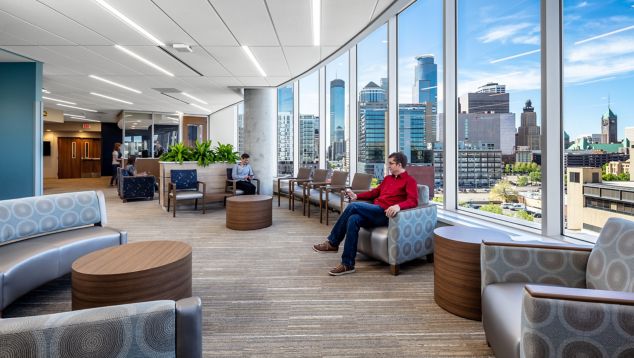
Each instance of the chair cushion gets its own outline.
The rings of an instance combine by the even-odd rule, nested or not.
[[[587,287],[593,289],[634,292],[634,222],[628,220],[617,218],[610,218],[605,224],[589,257],[587,266],[586,277]]]
[[[340,194],[331,192],[328,196],[328,206],[333,209],[339,211],[341,211],[341,196]]]
[[[388,239],[388,226],[383,227],[378,227],[370,229],[362,228],[360,229],[358,239],[358,251],[373,258],[385,262],[389,262],[388,251],[387,249],[388,245],[387,241]]]
[[[522,305],[523,294],[525,283],[501,283],[487,285],[483,291],[482,296],[482,321],[486,335],[487,340],[497,357],[520,358],[521,327]]]
[[[201,198],[203,197],[203,193],[198,191],[178,191],[176,192],[170,192],[169,196],[173,197],[175,196],[176,200],[196,199]]]
[[[184,189],[193,189],[197,188],[197,171],[194,169],[190,170],[171,170],[170,173],[171,178],[171,182],[175,184],[177,190]]]
[[[311,203],[319,204],[320,202],[320,191],[316,189],[311,189],[309,195],[310,196],[309,199]],[[322,197],[325,199],[325,196]]]

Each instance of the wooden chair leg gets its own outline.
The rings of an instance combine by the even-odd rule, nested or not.
[[[206,212],[205,197],[203,194],[202,201],[202,210],[204,215]]]
[[[170,210],[170,198],[168,193],[167,211],[168,213]]]
[[[397,275],[400,273],[399,270],[399,265],[390,265],[390,272],[394,275],[396,276]]]
[[[197,210],[197,207],[198,199],[195,199],[195,210]]]
[[[175,197],[173,204],[173,217],[175,217],[176,211],[176,205],[177,201]]]

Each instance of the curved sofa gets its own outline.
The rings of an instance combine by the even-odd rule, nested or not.
[[[127,243],[127,232],[105,227],[107,220],[104,194],[100,191],[84,191],[0,201],[0,312],[20,296],[45,283],[69,273],[74,260],[88,253],[108,247]]]
[[[175,301],[167,300],[145,302],[96,308],[30,317],[0,319],[0,357],[20,358],[27,357],[159,357],[196,358],[202,357],[202,317],[201,300],[196,296]]]

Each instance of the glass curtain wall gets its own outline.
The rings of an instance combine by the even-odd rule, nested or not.
[[[244,102],[237,103],[237,151],[241,153],[245,152],[244,143]]]
[[[386,150],[386,128],[388,113],[387,30],[387,25],[383,25],[357,44],[357,78],[358,100],[357,151],[358,171],[371,174],[375,177],[374,184],[382,180],[385,172]]]
[[[301,167],[306,167],[319,168],[319,130],[320,126],[319,109],[319,71],[314,71],[313,73],[299,80],[299,159]]]
[[[336,170],[349,171],[349,151],[348,147],[349,143],[349,75],[349,57],[347,52],[326,66],[326,130],[328,134],[326,137],[326,144],[327,168]]]
[[[278,176],[289,175],[293,175],[293,143],[294,139],[293,130],[293,107],[294,99],[293,84],[284,86],[278,88],[278,105],[277,128],[277,168]]]
[[[634,219],[634,187],[630,179],[630,151],[634,142],[634,103],[631,98],[634,85],[634,35],[634,4],[630,1],[618,0],[599,2],[563,2],[563,138],[564,190],[563,194],[565,234],[593,242],[609,217],[620,217],[630,220]]]
[[[170,115],[166,114],[154,114],[153,135],[153,157],[158,158],[172,146],[178,142],[179,121],[178,115],[174,114]]]
[[[540,0],[513,2],[498,0],[458,0],[457,5],[458,16],[457,29],[457,75],[458,113],[457,118],[458,164],[458,201],[460,209],[498,217],[508,221],[540,227],[541,215],[541,198],[540,97],[541,87],[540,26]]]
[[[125,112],[123,124],[124,131],[123,154],[124,158],[128,158],[131,155],[146,158],[150,156],[152,149],[152,126],[153,122],[152,113]]]
[[[416,178],[418,183],[428,185],[436,194],[436,201],[442,201],[443,169],[443,152],[439,118],[442,107],[442,64],[443,54],[442,50],[443,12],[441,1],[419,0],[400,13],[397,18],[398,62],[398,150],[406,154],[412,167],[408,171]],[[429,21],[419,21],[423,18]]]

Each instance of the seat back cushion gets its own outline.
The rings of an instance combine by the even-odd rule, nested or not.
[[[634,292],[634,222],[619,218],[610,218],[604,226],[588,259],[586,275],[586,280],[588,288],[594,289],[618,291]]]
[[[346,185],[348,176],[348,172],[340,171],[333,171],[330,184],[333,186],[342,186]]]
[[[355,173],[351,186],[352,191],[353,190],[369,190],[371,185],[372,178],[372,174],[362,173]]]
[[[418,184],[417,186],[418,194],[418,207],[422,206],[430,204],[429,203],[429,187],[425,185]]]
[[[324,182],[327,180],[328,176],[328,170],[326,169],[315,169],[313,173],[313,178],[311,179],[315,182]]]
[[[170,173],[171,178],[171,182],[175,184],[177,190],[186,189],[197,189],[197,171],[194,169],[190,170],[171,170]]]
[[[100,199],[96,191],[85,191],[23,198],[0,201],[0,245],[30,237],[72,228],[101,223],[103,215],[105,220],[105,212],[101,213]]]
[[[309,179],[311,175],[312,171],[312,168],[308,167],[302,167],[301,169],[300,167],[297,175],[297,179],[302,180]]]

